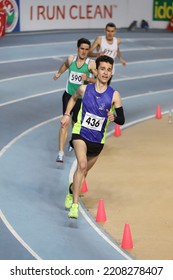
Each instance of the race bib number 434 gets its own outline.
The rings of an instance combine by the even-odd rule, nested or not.
[[[105,118],[104,117],[100,117],[96,115],[92,114],[91,114],[87,112],[85,115],[84,120],[83,118],[82,126],[87,128],[90,129],[98,131],[101,131]]]

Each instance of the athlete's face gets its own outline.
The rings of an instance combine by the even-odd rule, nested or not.
[[[112,73],[112,69],[113,67],[110,63],[106,62],[100,62],[100,64],[97,70],[97,76],[98,80],[99,80],[103,83],[107,83],[111,77]]]
[[[116,33],[116,29],[114,27],[110,27],[108,26],[105,30],[106,35],[106,39],[109,41],[110,40],[111,41],[115,35]]]
[[[90,48],[88,44],[81,44],[79,48],[78,49],[78,56],[80,59],[84,59],[88,56],[89,50]]]

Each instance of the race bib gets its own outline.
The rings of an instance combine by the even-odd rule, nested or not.
[[[112,57],[114,59],[116,51],[115,50],[105,49],[104,50],[105,55]]]
[[[82,73],[79,73],[72,71],[71,70],[69,78],[69,82],[75,84],[79,84],[79,85],[83,84],[82,77]]]
[[[96,115],[92,114],[91,114],[87,112],[85,115],[84,120],[83,118],[82,126],[87,128],[90,129],[98,131],[101,131],[105,118],[104,117],[100,117]]]

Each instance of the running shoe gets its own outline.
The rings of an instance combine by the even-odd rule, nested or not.
[[[73,148],[70,144],[69,142],[68,150],[70,153],[73,149]]]
[[[73,201],[73,197],[71,189],[72,183],[71,183],[68,188],[68,194],[66,195],[65,202],[65,208],[69,209],[70,208],[71,208]]]
[[[71,218],[77,219],[78,217],[78,209],[79,207],[77,203],[73,203],[71,207],[69,212],[68,217]]]
[[[63,152],[59,152],[58,157],[57,155],[56,162],[64,163],[62,162],[64,162],[63,158],[64,154]]]

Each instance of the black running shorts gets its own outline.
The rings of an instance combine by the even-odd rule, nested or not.
[[[77,140],[79,139],[84,141],[87,147],[87,157],[93,157],[98,156],[101,152],[104,146],[104,144],[93,142],[89,141],[81,136],[82,135],[76,134],[72,134],[72,138],[70,142],[70,144],[73,148],[73,140]]]

